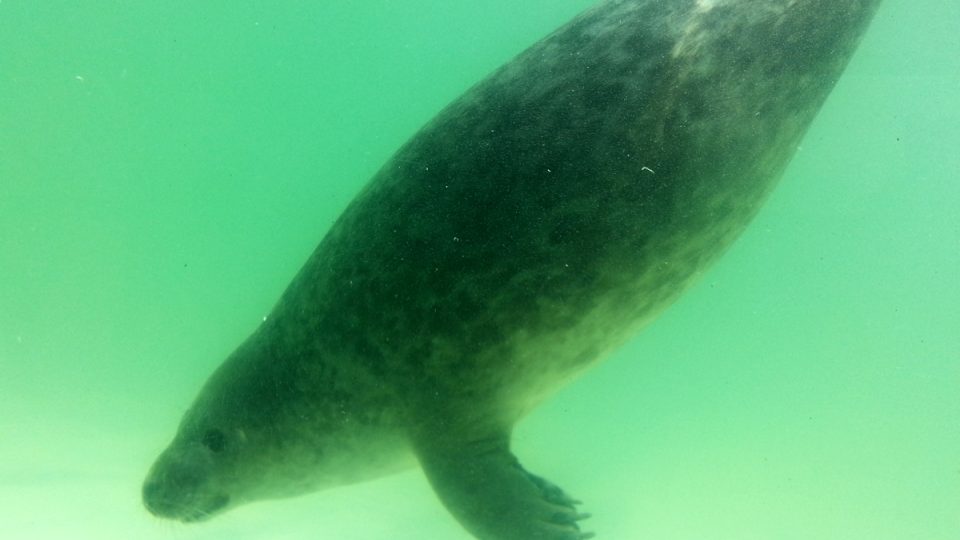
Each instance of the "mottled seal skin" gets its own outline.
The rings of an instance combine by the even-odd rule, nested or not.
[[[153,466],[142,490],[147,509],[159,516],[194,522],[252,500],[288,496],[377,477],[419,463],[444,504],[475,537],[485,540],[576,540],[592,536],[580,530],[575,502],[549,482],[525,472],[508,448],[512,426],[539,402],[625,341],[687,288],[743,230],[782,173],[804,133],[854,50],[880,0],[636,0],[603,2],[546,37],[453,102],[398,151],[344,212],[295,278],[265,322],[215,372],[185,416],[175,438]]]

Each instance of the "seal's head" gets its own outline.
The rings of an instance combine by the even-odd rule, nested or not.
[[[261,407],[240,397],[251,397],[250,388],[218,386],[216,377],[204,390],[184,417],[175,438],[157,459],[148,474],[142,489],[143,501],[147,509],[155,516],[187,522],[202,521],[239,504],[265,498],[280,497],[298,492],[298,481],[292,481],[290,468],[302,466],[306,444],[298,438],[295,430],[278,433],[277,419],[271,417],[269,403]]]
[[[316,433],[330,433],[336,430],[316,410],[303,408],[297,386],[281,378],[282,364],[264,356],[262,348],[247,344],[236,350],[208,381],[182,420],[174,439],[153,464],[142,487],[143,503],[155,516],[187,522],[202,521],[237,505],[263,499],[293,496],[332,484],[330,469],[336,465],[336,453],[330,451],[331,440],[318,440]]]
[[[208,518],[237,503],[234,494],[239,486],[227,480],[232,476],[228,473],[245,438],[242,431],[234,430],[229,433],[215,426],[198,431],[181,432],[173,442],[160,456],[151,469],[142,489],[144,503],[147,509],[156,516],[189,522],[200,521]]]

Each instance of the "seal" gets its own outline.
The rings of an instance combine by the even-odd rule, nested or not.
[[[346,209],[290,284],[268,318],[216,369],[183,419],[175,437],[153,466],[143,486],[144,505],[156,516],[196,522],[252,500],[290,496],[374,478],[419,464],[445,506],[473,536],[485,540],[578,540],[593,536],[581,530],[576,502],[555,485],[526,471],[509,449],[512,426],[540,402],[636,333],[691,285],[747,225],[784,170],[806,130],[854,51],[880,0],[613,0],[596,5],[537,43],[450,104],[397,152]]]

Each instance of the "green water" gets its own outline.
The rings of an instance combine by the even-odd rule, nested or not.
[[[305,497],[244,507],[200,526],[175,525],[150,517],[139,503],[139,483],[203,380],[259,321],[353,194],[411,133],[469,85],[592,2],[588,0],[245,2],[0,1],[0,539],[219,539],[466,540],[467,536],[437,502],[419,471]],[[516,449],[527,465],[586,501],[590,529],[612,540],[957,540],[960,536],[960,6],[955,0],[886,1],[849,70],[822,111],[780,187],[751,228],[706,279],[631,344],[538,410],[518,429]]]

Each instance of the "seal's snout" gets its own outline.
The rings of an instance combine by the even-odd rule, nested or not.
[[[162,489],[159,482],[147,480],[142,487],[142,500],[144,505],[149,512],[155,516],[160,517],[170,517],[170,504],[164,504],[165,499],[162,496]]]
[[[162,480],[148,478],[142,488],[142,496],[143,504],[150,513],[159,518],[174,519],[186,522],[194,522],[206,520],[230,504],[230,495],[219,493],[207,493],[201,490],[195,484],[188,486],[182,484],[166,482]]]
[[[184,482],[185,478],[180,475],[176,478],[170,476],[153,473],[144,483],[142,487],[142,501],[147,510],[156,517],[172,519],[182,519],[183,510],[188,506],[183,499],[190,499],[190,494],[195,491],[195,482]]]
[[[156,517],[191,522],[201,521],[228,507],[231,499],[211,478],[210,461],[206,453],[191,445],[185,448],[175,446],[163,453],[151,469],[142,486],[142,500],[146,509]]]

